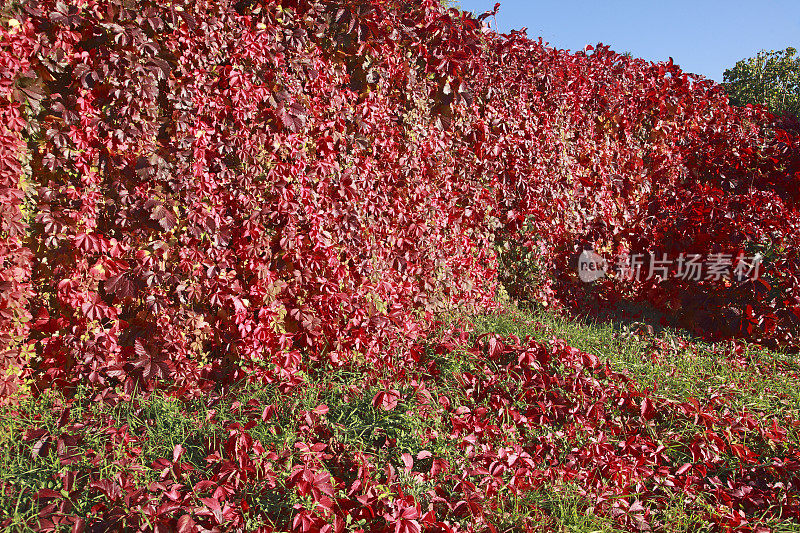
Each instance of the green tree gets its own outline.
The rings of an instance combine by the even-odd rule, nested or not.
[[[770,51],[762,50],[756,57],[741,60],[732,68],[724,71],[724,83],[732,105],[743,106],[749,104],[763,104],[775,115],[791,114],[800,117],[800,58],[794,48],[790,47],[780,51]]]

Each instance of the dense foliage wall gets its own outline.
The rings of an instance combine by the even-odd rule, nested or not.
[[[730,108],[721,87],[686,75],[673,63],[656,65],[617,54],[602,46],[573,54],[548,47],[521,34],[499,35],[485,31],[480,20],[432,2],[297,1],[103,2],[12,2],[3,21],[3,306],[4,391],[25,383],[36,391],[85,383],[102,390],[150,389],[163,381],[187,396],[247,374],[291,388],[308,364],[377,360],[385,364],[426,332],[430,318],[441,310],[487,308],[496,294],[498,265],[495,248],[524,247],[543,273],[534,291],[510,281],[509,289],[554,303],[585,305],[587,288],[575,280],[574,258],[584,244],[606,253],[723,253],[738,257],[761,250],[771,261],[761,281],[721,279],[691,283],[666,278],[626,282],[611,277],[591,287],[591,298],[607,303],[624,298],[644,299],[670,312],[705,313],[697,322],[712,334],[741,335],[775,345],[794,347],[800,306],[797,283],[798,136],[773,126],[764,110]]]
[[[485,245],[483,190],[457,169],[449,132],[432,124],[429,109],[418,98],[437,87],[416,65],[410,44],[440,25],[445,32],[450,19],[436,14],[434,5],[392,11],[388,5],[381,16],[364,6],[197,3],[175,4],[107,2],[62,3],[25,3],[4,33],[13,116],[7,177],[15,217],[9,223],[10,298],[17,366],[24,365],[39,389],[85,380],[101,389],[122,382],[128,391],[166,379],[186,393],[236,375],[240,368],[262,368],[262,377],[292,386],[305,357],[343,364],[353,358],[382,359],[423,332],[425,315],[448,306],[486,302],[493,290],[492,259]],[[26,157],[26,182],[21,184],[19,154]],[[36,288],[35,295],[23,291],[28,277]],[[408,28],[410,35],[389,39],[400,28]],[[22,130],[29,151],[20,152]],[[17,253],[24,238],[28,256]],[[444,44],[428,53],[446,54]]]
[[[568,54],[516,33],[501,36],[484,29],[482,17],[444,9],[435,0],[177,0],[6,1],[0,24],[0,399],[34,396],[34,415],[17,412],[25,432],[11,447],[47,472],[40,480],[6,474],[1,489],[0,525],[79,531],[483,531],[532,494],[574,484],[595,512],[632,531],[662,528],[675,503],[724,530],[756,531],[755,521],[798,519],[799,451],[788,434],[799,427],[794,417],[735,406],[724,386],[702,399],[665,400],[565,342],[474,337],[455,327],[430,336],[440,313],[481,311],[495,306],[500,281],[514,295],[587,312],[628,300],[645,301],[708,336],[739,337],[796,351],[800,304],[799,282],[800,129],[757,108],[733,109],[719,85],[684,74],[673,62],[656,64],[619,55],[602,46]],[[727,255],[733,269],[758,252],[765,259],[762,276],[723,276],[684,281],[673,271],[639,280],[610,276],[589,285],[578,280],[575,258],[588,245],[603,256]],[[195,427],[194,441],[162,443],[151,429],[172,422]],[[268,393],[242,402],[224,389],[242,379]],[[770,366],[748,359],[741,344],[720,350],[737,365]],[[663,358],[690,347],[653,343]],[[465,361],[456,372],[442,356],[457,350]],[[150,400],[169,405],[160,421],[147,407]],[[336,385],[323,378],[335,372],[357,378]],[[342,416],[359,426],[355,436],[343,429]],[[324,393],[334,405],[315,404]]]

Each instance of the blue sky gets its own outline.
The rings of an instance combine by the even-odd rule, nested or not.
[[[527,27],[528,37],[541,37],[555,47],[577,50],[588,44],[602,43],[621,53],[628,51],[635,56],[654,61],[666,60],[670,57],[687,72],[701,74],[718,82],[722,82],[724,70],[733,66],[738,60],[756,55],[760,49],[777,50],[792,46],[800,51],[800,0],[723,1],[715,0],[669,0],[657,2],[650,0],[598,0],[594,1],[564,0],[504,0],[496,19],[500,32]],[[459,0],[462,9],[480,13],[491,10],[497,0]]]

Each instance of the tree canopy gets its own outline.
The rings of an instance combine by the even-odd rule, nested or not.
[[[750,104],[763,104],[774,114],[779,115],[791,114],[796,116],[800,115],[800,59],[795,48],[789,47],[784,50],[778,51],[773,50],[769,51],[763,50],[753,58],[744,59],[736,63],[734,67],[724,72],[724,82],[731,104],[738,106]]]

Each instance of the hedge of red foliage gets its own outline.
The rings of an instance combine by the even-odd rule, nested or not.
[[[713,336],[741,336],[777,347],[798,348],[800,249],[800,137],[795,128],[777,122],[762,109],[731,109],[720,86],[684,73],[673,63],[654,64],[619,55],[602,46],[574,54],[549,48],[518,33],[501,36],[485,30],[480,18],[439,7],[438,1],[286,0],[200,1],[42,0],[8,8],[0,30],[2,269],[0,304],[3,397],[22,386],[34,393],[86,384],[102,398],[163,387],[190,399],[248,375],[292,390],[309,368],[367,363],[388,366],[430,331],[431,318],[443,310],[469,311],[492,307],[499,275],[495,245],[515,242],[532,250],[546,276],[529,296],[573,307],[586,304],[586,293],[603,306],[624,298],[643,300],[679,316]],[[762,253],[768,259],[762,279],[685,282],[673,278],[630,283],[611,278],[588,287],[575,280],[574,258],[586,243],[607,254]]]
[[[163,379],[188,396],[259,367],[265,379],[292,386],[302,365],[321,359],[340,366],[354,358],[379,360],[423,333],[431,312],[447,307],[486,304],[495,284],[486,233],[487,191],[459,167],[449,131],[432,125],[423,95],[436,87],[409,55],[414,46],[431,41],[421,58],[447,57],[456,42],[446,37],[452,21],[429,5],[409,8],[344,5],[210,2],[163,7],[161,3],[87,2],[38,2],[24,4],[16,26],[3,31],[15,140],[6,144],[7,186],[15,213],[8,224],[11,291],[4,288],[4,301],[14,338],[4,343],[11,363],[25,368],[20,378],[33,379],[36,390],[68,386],[84,380],[103,390],[122,383],[127,391],[149,389]],[[26,183],[20,187],[19,131],[28,142]],[[445,59],[441,67],[455,72],[467,66]],[[17,252],[22,238],[35,262]],[[460,33],[478,43],[474,30]]]

